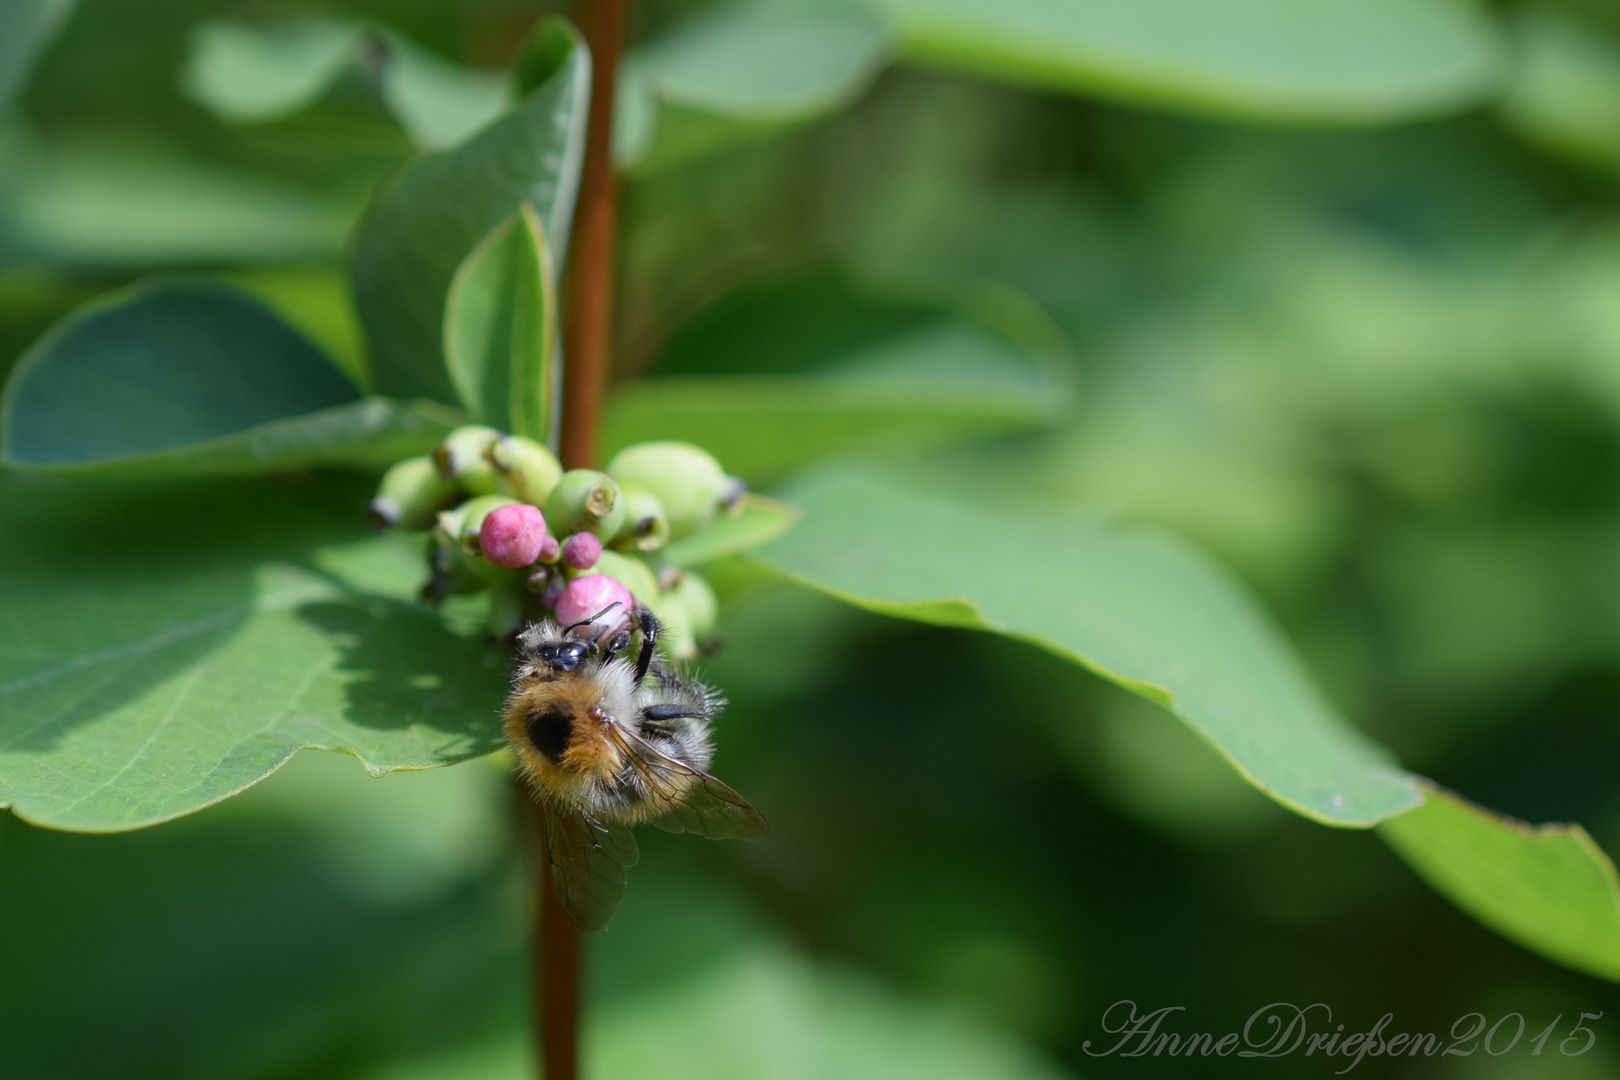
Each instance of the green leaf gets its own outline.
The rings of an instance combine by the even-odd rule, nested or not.
[[[1035,428],[1049,424],[1068,401],[1068,389],[1055,368],[1016,343],[964,322],[945,319],[878,341],[809,376],[765,375],[665,377],[634,380],[613,393],[605,413],[603,441],[607,455],[630,443],[658,439],[681,439],[702,445],[749,483],[760,487],[811,461],[864,451],[911,450],[998,432]]]
[[[1086,0],[871,0],[893,17],[905,59],[987,75],[1020,84],[1245,119],[1361,124],[1384,123],[1461,110],[1494,90],[1502,60],[1491,20],[1472,0]]]
[[[9,0],[0,10],[0,109],[4,108],[10,98],[24,83],[35,58],[61,27],[73,9],[73,0]]]
[[[1513,23],[1517,59],[1513,77],[1498,105],[1503,116],[1514,129],[1536,143],[1573,158],[1609,168],[1620,167],[1620,46],[1597,30],[1552,9],[1533,7],[1516,13]]]
[[[799,525],[755,554],[796,580],[869,610],[925,622],[990,630],[1043,647],[1170,709],[1207,740],[1251,782],[1285,806],[1309,818],[1335,825],[1366,826],[1419,804],[1412,778],[1334,711],[1265,614],[1216,568],[1166,536],[1027,511],[967,504],[908,489],[854,466],[815,473],[785,494],[804,511]]]
[[[258,174],[191,160],[178,149],[136,139],[109,138],[55,140],[47,150],[16,142],[0,149],[0,175],[5,181],[5,199],[0,201],[0,251],[11,257],[96,268],[270,262],[305,262],[336,256],[357,210],[318,193]]]
[[[1574,969],[1620,982],[1620,880],[1611,861],[1579,825],[1529,825],[1492,813],[1434,785],[1425,783],[1423,807],[1382,823],[1378,833],[1435,889],[1501,935]]]
[[[551,431],[559,373],[555,362],[556,302],[553,271],[543,229],[531,205],[524,203],[519,212],[485,237],[457,270],[447,297],[443,345],[449,372],[461,400],[471,414],[486,424],[546,443]]]
[[[452,64],[385,27],[336,19],[307,18],[260,25],[225,21],[206,23],[195,32],[181,84],[187,95],[223,119],[235,122],[262,122],[289,116],[313,105],[346,76],[354,73],[374,83],[381,99],[419,148],[443,147],[460,141],[500,114],[507,91],[504,74]]]
[[[670,561],[681,566],[696,566],[760,546],[790,529],[798,519],[800,513],[795,507],[752,493],[744,495],[734,514],[723,513],[706,528],[699,533],[668,545],[661,554]]]
[[[208,284],[162,283],[129,289],[82,308],[39,340],[19,362],[0,402],[0,461],[10,468],[126,475],[251,473],[326,465],[380,466],[430,447],[458,420],[454,413],[433,404],[364,399],[311,343],[258,301],[232,289]]]
[[[401,397],[430,397],[449,404],[458,400],[445,363],[443,344],[446,297],[457,269],[480,241],[527,202],[534,207],[550,247],[551,265],[562,265],[582,156],[589,78],[589,59],[572,30],[558,20],[537,27],[517,68],[529,92],[504,116],[459,147],[419,157],[381,188],[357,228],[350,269],[359,312],[368,335],[379,391]]]
[[[658,158],[662,163],[690,156],[691,147],[674,146],[658,132],[659,104],[743,122],[709,127],[722,137],[707,139],[703,147],[774,130],[784,124],[806,120],[845,107],[863,94],[886,64],[891,49],[886,20],[877,13],[853,8],[795,9],[771,5],[747,4],[727,7],[682,22],[673,31],[627,55],[620,79],[615,138],[616,158],[626,167],[642,160],[658,141]]]
[[[421,552],[395,536],[364,537],[360,521],[366,491],[347,480],[194,482],[181,485],[96,485],[32,476],[0,479],[7,526],[0,541],[0,755],[0,803],[33,823],[78,831],[114,831],[154,824],[214,803],[264,778],[301,746],[348,750],[373,772],[441,766],[500,746],[498,708],[504,686],[502,654],[478,641],[457,637],[412,600],[422,572]]]

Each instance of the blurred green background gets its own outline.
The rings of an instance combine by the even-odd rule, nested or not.
[[[1434,84],[1342,101],[1264,87],[1272,72],[1336,70],[1282,40],[1256,47],[1255,85],[1100,78],[1080,86],[986,35],[982,55],[925,22],[898,46],[858,33],[814,91],[755,111],[728,107],[714,41],[691,43],[710,5],[638,1],[627,78],[664,86],[621,110],[624,211],[616,361],[622,378],[844,372],[879,352],[915,381],[901,343],[940,324],[995,326],[1048,365],[1038,405],[949,443],[885,416],[828,432],[815,454],[894,458],[946,485],[1169,527],[1210,549],[1264,600],[1341,708],[1410,767],[1497,810],[1532,821],[1579,821],[1612,853],[1620,835],[1620,17],[1601,2],[1465,9],[1481,45],[1432,43],[1391,15],[1391,39],[1436,51]],[[710,845],[651,832],[614,927],[590,940],[588,1064],[593,1077],[1323,1076],[1320,1059],[1092,1060],[1082,1049],[1112,1002],[1186,1006],[1181,1031],[1232,1031],[1268,1002],[1325,1002],[1355,1031],[1393,1011],[1393,1030],[1443,1031],[1465,1012],[1525,1013],[1532,1034],[1555,1017],[1620,1009],[1620,991],[1507,944],[1430,891],[1369,832],[1326,830],[1271,805],[1168,715],[1062,662],[1010,641],[880,619],[798,590],[735,582],[710,676],[729,696],[716,769],[771,818],[767,843]],[[482,763],[370,781],[348,757],[305,753],[250,793],[161,830],[75,837],[0,819],[0,1065],[5,1077],[515,1077],[527,1074],[521,840],[505,768]],[[0,127],[0,366],[75,304],[157,269],[217,273],[273,299],[338,355],[361,365],[339,263],[345,234],[373,186],[437,129],[402,124],[359,70],[341,70],[292,109],[231,108],[199,66],[206,21],[320,15],[378,22],[442,62],[450,120],[478,113],[489,80],[546,5],[510,1],[80,0]],[[1364,1060],[1358,1073],[1396,1078],[1620,1075],[1620,1041],[1603,1022],[1587,1056]],[[769,445],[769,425],[704,440],[767,490],[803,457]],[[608,427],[634,433],[641,389],[623,394]],[[1290,5],[1230,4],[1264,23]],[[747,97],[747,39],[732,52]]]

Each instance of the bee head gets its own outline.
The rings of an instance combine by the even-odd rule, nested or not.
[[[586,643],[578,641],[564,641],[543,643],[537,651],[540,661],[551,668],[566,672],[574,671],[583,661],[588,654],[590,648]]]

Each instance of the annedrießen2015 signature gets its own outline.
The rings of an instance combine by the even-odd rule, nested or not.
[[[1335,1023],[1331,1009],[1322,1002],[1303,1007],[1282,1002],[1266,1005],[1252,1013],[1241,1031],[1221,1035],[1162,1031],[1172,1014],[1186,1011],[1184,1006],[1168,1006],[1139,1014],[1136,1003],[1122,999],[1103,1013],[1101,1029],[1115,1041],[1097,1050],[1090,1039],[1082,1043],[1085,1053],[1095,1057],[1165,1057],[1228,1056],[1274,1058],[1295,1054],[1350,1059],[1338,1073],[1347,1073],[1367,1057],[1470,1056],[1477,1051],[1501,1057],[1519,1047],[1526,1036],[1526,1018],[1512,1011],[1494,1021],[1477,1011],[1458,1018],[1447,1033],[1391,1031],[1395,1014],[1387,1012],[1365,1031],[1347,1031],[1344,1023]],[[1520,1051],[1537,1057],[1545,1051],[1571,1056],[1586,1054],[1596,1042],[1596,1031],[1588,1025],[1603,1014],[1582,1012],[1577,1019],[1566,1023],[1563,1014],[1529,1037]]]

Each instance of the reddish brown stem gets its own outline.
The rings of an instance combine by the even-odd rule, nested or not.
[[[567,291],[568,310],[564,327],[564,372],[561,459],[567,469],[596,465],[601,407],[609,367],[617,214],[617,194],[611,151],[614,87],[625,12],[625,0],[581,0],[578,15],[593,62],[590,108]]]
[[[528,813],[531,836],[534,844],[535,890],[534,930],[531,939],[531,989],[534,1012],[534,1031],[538,1043],[542,1080],[575,1080],[578,1074],[577,1053],[581,1008],[582,962],[582,935],[559,905],[551,887],[543,818],[526,784],[518,783],[519,796]]]
[[[625,0],[580,0],[577,16],[591,54],[593,67],[585,151],[568,274],[564,320],[564,361],[560,456],[566,468],[590,467],[597,463],[601,407],[608,374],[614,289],[617,195],[611,152],[614,88],[625,13]],[[532,953],[534,1020],[544,1080],[577,1080],[583,940],[552,892],[541,813],[524,790],[536,847],[536,892]]]

